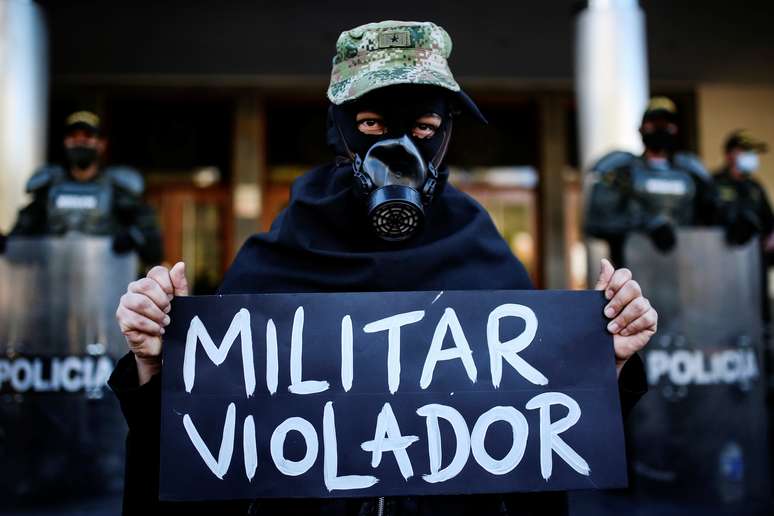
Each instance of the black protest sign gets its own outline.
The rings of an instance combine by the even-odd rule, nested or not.
[[[476,493],[625,487],[626,481],[624,446],[612,342],[601,311],[605,301],[600,292],[530,291],[452,291],[330,294],[269,294],[176,298],[164,339],[162,387],[160,499],[186,500],[276,497],[329,497]]]

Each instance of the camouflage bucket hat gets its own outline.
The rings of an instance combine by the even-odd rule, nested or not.
[[[454,79],[447,62],[452,48],[451,38],[443,28],[429,22],[384,21],[366,24],[344,32],[338,37],[330,82],[327,95],[332,103],[338,105],[357,98],[374,89],[401,84],[418,84],[438,86],[454,92],[460,92],[460,87]]]

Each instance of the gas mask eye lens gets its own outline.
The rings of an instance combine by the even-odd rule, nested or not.
[[[382,135],[387,133],[387,128],[383,118],[378,113],[367,111],[357,113],[356,119],[357,127],[360,132],[369,135]]]
[[[411,133],[413,137],[420,139],[432,138],[441,125],[441,118],[436,114],[428,114],[417,119]]]

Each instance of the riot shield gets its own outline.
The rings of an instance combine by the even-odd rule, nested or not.
[[[687,229],[678,231],[678,244],[673,251],[662,255],[644,236],[632,235],[627,241],[624,251],[626,263],[659,314],[659,330],[643,353],[650,391],[637,405],[627,421],[632,493],[638,500],[665,501],[685,507],[708,506],[713,508],[703,514],[732,512],[749,514],[769,496],[769,462],[763,360],[763,335],[761,297],[761,258],[757,240],[742,247],[727,247],[720,229]]]
[[[11,504],[33,502],[44,496],[50,501],[52,497],[96,495],[119,492],[122,487],[125,427],[117,401],[108,391],[106,383],[116,361],[126,348],[115,319],[115,308],[128,283],[137,277],[137,260],[134,254],[117,255],[112,252],[110,238],[72,235],[64,238],[9,238],[6,252],[0,259],[0,461],[0,496]]]

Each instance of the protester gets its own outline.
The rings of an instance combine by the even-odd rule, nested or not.
[[[431,23],[391,21],[364,25],[342,33],[337,43],[328,97],[330,101],[328,141],[336,153],[336,162],[316,168],[294,182],[289,206],[276,218],[269,232],[249,237],[226,274],[219,293],[403,291],[455,289],[532,289],[523,265],[515,258],[482,207],[450,185],[444,159],[451,138],[453,122],[462,115],[484,120],[473,101],[459,88],[447,65],[452,43],[445,30]],[[146,277],[130,284],[115,313],[131,351],[119,362],[110,382],[120,401],[129,426],[124,513],[145,514],[155,511],[167,514],[444,514],[565,514],[567,497],[562,493],[505,494],[465,496],[267,500],[176,504],[158,502],[160,382],[162,340],[172,298],[189,294],[184,263],[178,263],[170,270],[157,266]],[[609,261],[603,261],[597,287],[610,300],[605,310],[614,341],[621,399],[626,412],[646,390],[644,371],[636,352],[644,347],[656,329],[657,315],[627,269],[614,270]]]

